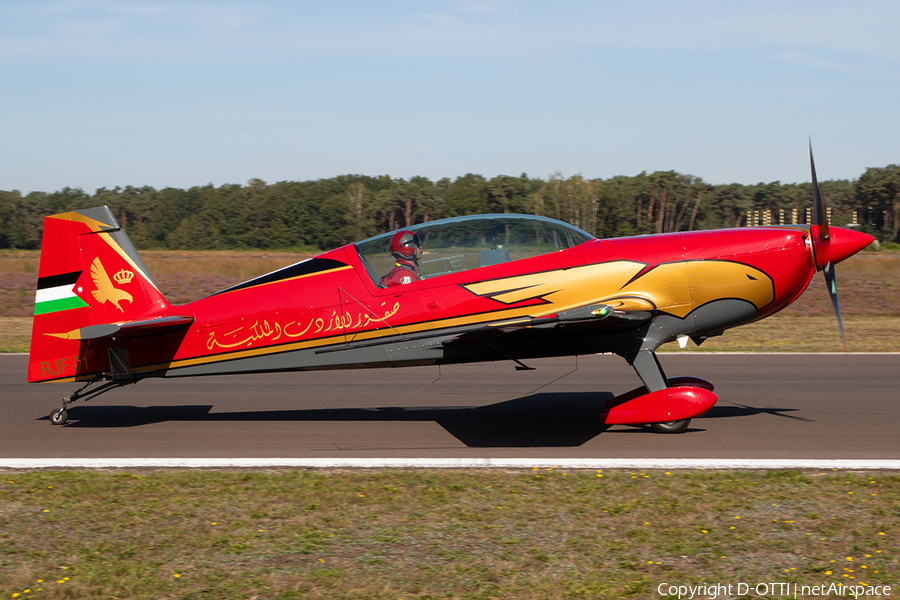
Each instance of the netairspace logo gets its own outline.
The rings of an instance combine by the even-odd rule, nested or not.
[[[838,597],[891,597],[892,586],[848,585],[840,583],[813,585],[806,585],[795,583],[774,582],[751,584],[741,582],[736,584],[704,584],[695,586],[675,585],[665,582],[658,585],[657,591],[660,596],[676,597],[680,600],[703,599],[714,600],[721,597],[743,596],[752,593],[762,596],[793,598],[833,596]]]

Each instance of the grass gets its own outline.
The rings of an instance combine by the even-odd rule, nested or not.
[[[684,351],[674,343],[665,345],[663,351],[731,352],[843,352],[839,327],[834,316],[795,316],[778,314],[759,322],[729,330],[722,336],[710,338],[699,347],[690,342]],[[894,316],[844,317],[844,330],[848,352],[900,352],[900,317]]]
[[[896,586],[900,575],[900,475],[831,472],[588,472],[534,469],[530,471],[226,471],[164,470],[135,473],[99,471],[4,473],[0,485],[0,597],[71,598],[348,598],[367,599],[506,598],[550,600],[558,598],[658,598],[657,586],[747,582],[836,583]]]
[[[900,254],[884,251],[862,253],[838,265],[838,280],[848,351],[900,352]],[[182,252],[157,250],[143,252],[142,256],[160,288],[171,303],[182,304],[205,296],[245,280],[308,258],[309,254],[285,252],[237,251]],[[817,274],[802,296],[781,313],[755,324],[730,330],[723,336],[707,340],[700,349],[689,343],[688,349],[695,351],[843,351],[830,300],[821,274]],[[37,251],[6,251],[0,251],[0,352],[27,352],[30,341],[30,319],[32,314],[39,256]]]
[[[0,317],[0,352],[19,352],[23,353],[28,352],[30,346],[31,328],[31,318],[21,317]]]

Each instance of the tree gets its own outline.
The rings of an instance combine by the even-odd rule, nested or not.
[[[483,176],[470,173],[462,177],[459,177],[447,187],[445,205],[447,217],[485,213],[489,212],[488,197],[488,187],[487,182]]]
[[[856,183],[855,190],[856,203],[862,212],[864,227],[868,232],[879,237],[884,241],[898,241],[898,229],[900,229],[900,165],[893,164],[883,168],[868,168]]]

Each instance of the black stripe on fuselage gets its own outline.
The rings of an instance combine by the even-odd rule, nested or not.
[[[324,271],[346,266],[346,264],[337,260],[320,258],[312,258],[242,283],[213,294],[214,295],[225,293],[269,283]]]
[[[37,287],[38,290],[45,289],[67,285],[74,285],[77,281],[83,271],[77,271],[68,273],[38,278]]]

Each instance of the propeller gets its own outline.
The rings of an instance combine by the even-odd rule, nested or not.
[[[818,243],[813,245],[823,254],[828,255],[828,249],[831,239],[831,234],[828,222],[826,207],[817,180],[812,148],[810,140],[809,146],[813,197],[813,219],[818,228]],[[836,282],[836,273],[834,263],[829,259],[822,268],[829,294],[834,308],[838,323],[845,354],[847,351],[847,347],[842,322]]]

